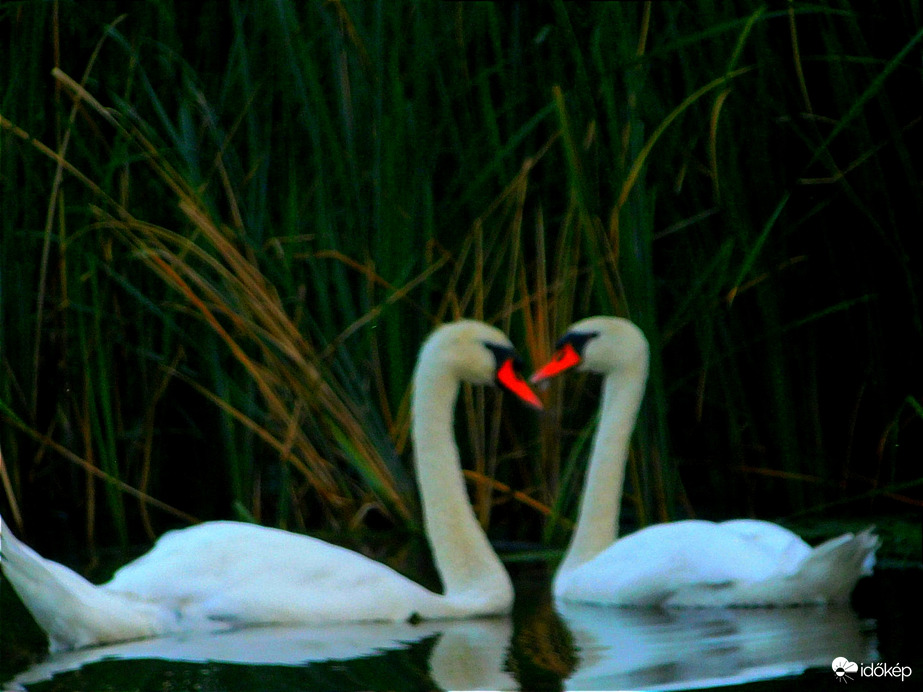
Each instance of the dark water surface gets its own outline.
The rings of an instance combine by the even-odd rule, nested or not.
[[[923,673],[923,647],[917,644],[923,575],[919,570],[880,570],[859,585],[852,608],[746,609],[650,611],[584,606],[552,607],[548,592],[548,575],[544,567],[514,567],[518,601],[513,616],[454,622],[337,625],[321,628],[258,628],[161,638],[48,656],[41,636],[5,582],[1,592],[0,689],[40,691],[321,690],[539,689],[664,690],[744,687],[750,690],[851,690],[919,689]],[[838,678],[830,664],[840,656],[858,664],[859,670]],[[896,666],[910,672],[910,678],[895,677]]]

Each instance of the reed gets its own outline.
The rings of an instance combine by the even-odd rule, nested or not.
[[[377,526],[419,527],[409,448],[409,382],[417,347],[435,324],[461,316],[484,319],[506,329],[533,365],[549,356],[554,338],[573,320],[596,312],[630,316],[647,332],[653,348],[651,379],[631,458],[625,508],[628,522],[751,514],[775,519],[818,511],[869,514],[918,507],[918,472],[909,461],[920,448],[920,280],[912,268],[910,219],[923,211],[917,160],[920,118],[903,96],[920,78],[913,56],[923,38],[917,5],[899,1],[885,14],[851,1],[755,7],[748,3],[550,3],[537,7],[488,3],[208,2],[195,9],[156,0],[115,16],[104,4],[27,3],[0,12],[0,30],[10,46],[0,57],[0,365],[1,508],[36,524],[52,510],[81,518],[87,534],[125,542],[178,520],[231,516],[301,529]],[[547,415],[535,417],[485,392],[464,390],[459,431],[477,513],[494,535],[562,545],[575,509],[597,402],[595,383],[580,378],[551,384]]]

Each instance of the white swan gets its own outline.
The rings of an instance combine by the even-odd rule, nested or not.
[[[509,612],[513,598],[512,583],[478,523],[469,504],[453,433],[453,411],[460,383],[498,384],[533,406],[542,406],[519,372],[518,360],[509,339],[500,331],[483,323],[465,320],[440,327],[428,338],[420,353],[413,380],[412,427],[416,469],[424,513],[424,525],[444,587],[444,594],[433,593],[388,567],[349,550],[310,537],[245,523],[215,521],[164,534],[150,552],[117,571],[109,582],[97,587],[66,567],[43,558],[19,541],[0,522],[0,567],[48,637],[53,651],[184,631],[253,624],[316,624],[351,621],[403,621],[415,616],[427,619],[454,618]]]
[[[595,316],[573,324],[559,342],[553,359],[531,377],[534,383],[575,367],[604,375],[601,418],[594,439],[575,532],[553,582],[554,596],[560,600],[629,606],[751,606],[814,604],[846,601],[859,577],[871,572],[878,541],[869,529],[855,535],[845,534],[812,548],[795,534],[773,523],[753,520],[736,520],[719,523],[691,520],[654,525],[616,540],[619,510],[630,437],[636,421],[647,378],[649,354],[648,342],[640,330],[627,319]]]

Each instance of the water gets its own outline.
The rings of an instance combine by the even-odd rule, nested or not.
[[[859,585],[853,608],[747,609],[648,611],[573,605],[555,609],[548,598],[548,575],[542,567],[516,569],[517,603],[513,616],[452,622],[348,624],[318,628],[255,628],[153,639],[43,657],[41,640],[7,588],[3,588],[3,661],[0,665],[0,690],[122,690],[256,690],[605,689],[699,689],[722,686],[746,686],[748,690],[817,689],[916,689],[923,674],[923,657],[917,639],[921,573],[917,570],[883,570]],[[837,678],[831,667],[832,660],[841,656],[864,666],[878,662],[879,678],[850,674],[851,679]],[[910,680],[881,676],[882,664],[910,666]]]

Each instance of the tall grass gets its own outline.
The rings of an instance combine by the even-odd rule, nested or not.
[[[0,394],[3,507],[39,526],[51,514],[82,518],[88,534],[127,541],[142,527],[152,536],[178,520],[232,516],[301,529],[392,525],[414,529],[419,519],[409,457],[409,382],[416,349],[433,325],[462,315],[504,327],[536,365],[570,321],[596,313],[630,315],[652,340],[652,375],[627,478],[627,520],[640,524],[683,516],[784,516],[823,507],[856,515],[919,509],[918,471],[909,462],[920,449],[920,282],[909,250],[923,203],[919,182],[919,115],[903,96],[920,78],[921,19],[913,2],[898,2],[884,15],[861,4],[635,3],[570,4],[230,2],[188,6],[162,0],[129,6],[122,16],[103,4],[26,3],[0,10],[0,28],[10,47],[0,58],[0,181],[5,209],[0,247]],[[481,391],[464,391],[459,432],[478,515],[495,535],[561,544],[574,511],[597,403],[595,382],[580,378],[550,388],[548,415],[537,418]]]

